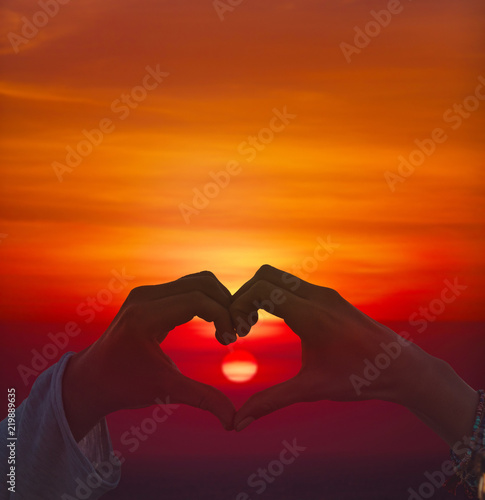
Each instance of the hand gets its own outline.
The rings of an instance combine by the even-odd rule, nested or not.
[[[213,387],[193,380],[183,375],[172,361],[162,350],[160,345],[171,330],[197,316],[215,325],[217,339],[224,344],[235,341],[236,337],[229,312],[231,294],[211,272],[202,272],[181,278],[171,283],[153,286],[144,286],[133,289],[105,333],[93,344],[70,359],[63,379],[63,398],[66,416],[75,439],[79,440],[104,416],[117,410],[150,406],[159,398],[172,404],[186,404],[212,412],[227,430],[232,429],[235,409],[231,401],[221,392]]]
[[[453,443],[471,429],[472,421],[477,402],[477,394],[444,362],[428,354],[411,342],[407,342],[390,329],[367,316],[349,303],[334,290],[314,285],[265,264],[232,298],[231,315],[239,336],[245,336],[258,319],[257,310],[261,308],[281,318],[301,338],[302,368],[295,377],[253,395],[237,413],[234,424],[239,431],[256,419],[293,403],[325,400],[345,401],[371,399],[380,399],[405,405],[449,443]],[[371,378],[365,379],[366,359],[373,363],[381,353],[387,354],[391,362]]]

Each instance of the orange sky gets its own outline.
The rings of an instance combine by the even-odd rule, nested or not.
[[[211,1],[166,2],[151,0],[86,0],[59,5],[59,12],[14,52],[11,33],[20,34],[26,18],[31,21],[40,8],[37,2],[5,0],[0,9],[2,19],[0,92],[1,204],[0,233],[7,234],[0,245],[3,291],[1,316],[5,319],[51,320],[73,317],[78,303],[106,286],[114,269],[134,276],[133,284],[160,283],[201,269],[211,269],[234,291],[264,262],[292,271],[306,266],[308,280],[338,289],[349,300],[379,319],[404,319],[440,294],[444,280],[456,278],[469,289],[439,319],[483,319],[483,199],[484,101],[468,99],[467,105],[480,107],[459,121],[453,107],[474,94],[482,76],[485,85],[484,3],[480,0],[406,1],[376,37],[347,63],[340,43],[353,44],[355,25],[363,29],[373,19],[371,11],[387,7],[385,1],[244,1],[221,21]],[[383,176],[386,171],[397,172],[399,156],[409,157],[418,140],[429,138],[435,128],[442,128],[448,138],[392,192]],[[52,162],[66,163],[66,146],[76,148],[86,130],[97,128],[101,120],[110,120],[112,132],[105,134],[100,144],[59,182]],[[239,170],[201,212],[184,221],[179,204],[191,205],[195,188],[201,189],[230,162],[237,162]],[[150,66],[170,74],[143,96],[142,86]],[[311,260],[320,238],[339,245],[325,260]],[[253,160],[243,143],[259,133],[259,150]],[[118,99],[133,92],[133,109],[122,113]],[[272,120],[275,108],[280,111],[295,115],[288,123]],[[118,307],[125,293],[114,297],[113,307]],[[277,132],[262,131],[273,123]]]

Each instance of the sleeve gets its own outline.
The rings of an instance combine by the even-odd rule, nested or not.
[[[2,476],[9,478],[1,482],[0,499],[19,500],[55,499],[64,500],[74,500],[78,499],[95,500],[118,485],[121,471],[120,462],[113,450],[105,418],[101,421],[78,443],[74,440],[65,416],[62,398],[62,379],[65,368],[69,359],[74,353],[66,353],[59,361],[41,374],[35,382],[29,395],[15,411],[15,438],[7,438],[7,418],[0,423],[1,440],[8,442],[1,448],[0,455]],[[14,466],[14,476],[8,476]]]

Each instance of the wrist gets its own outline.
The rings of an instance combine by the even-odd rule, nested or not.
[[[446,377],[447,379],[449,366],[445,361],[435,357],[424,351],[415,344],[410,344],[403,349],[402,359],[394,375],[392,400],[397,403],[410,409],[414,408],[419,409],[422,404],[433,390],[433,386],[441,376],[447,373]]]
[[[462,380],[447,362],[432,356],[413,344],[406,354],[405,369],[401,371],[396,382],[396,389],[394,393],[394,402],[405,406],[434,431],[451,446],[472,433],[473,421],[478,401],[478,393]]]

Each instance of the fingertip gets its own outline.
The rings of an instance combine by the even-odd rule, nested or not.
[[[223,333],[216,331],[216,335],[215,333],[216,338],[219,342],[221,344],[225,346],[229,345],[237,341],[237,337],[236,333],[227,331]]]
[[[236,330],[237,334],[238,337],[242,338],[248,335],[251,330],[252,326],[254,326],[255,325],[244,324],[240,324],[237,328]]]
[[[254,417],[248,416],[250,417],[246,417],[239,422],[235,425],[235,430],[238,432],[242,431],[243,429],[247,427],[255,420]]]
[[[207,408],[211,413],[218,418],[222,425],[225,430],[230,431],[234,430],[234,424],[236,413],[236,409],[232,401],[223,393],[217,389],[216,390],[217,397],[215,397],[211,406]]]
[[[245,307],[241,308],[241,304],[237,305],[233,304],[230,309],[231,316],[233,328],[237,333],[239,337],[243,337],[247,335],[255,324],[259,321],[259,317],[257,309],[254,309],[254,304],[250,306],[250,311],[248,312]]]
[[[229,422],[225,422],[221,421],[223,428],[227,431],[231,431],[235,430],[234,423],[234,421],[232,420]]]
[[[237,335],[239,338],[243,338],[247,336],[249,334],[250,330],[248,329],[249,330],[242,331],[238,331]]]
[[[207,408],[220,422],[225,431],[230,431],[234,430],[234,419],[236,411],[231,401],[229,400],[222,400],[215,406],[211,408]]]

